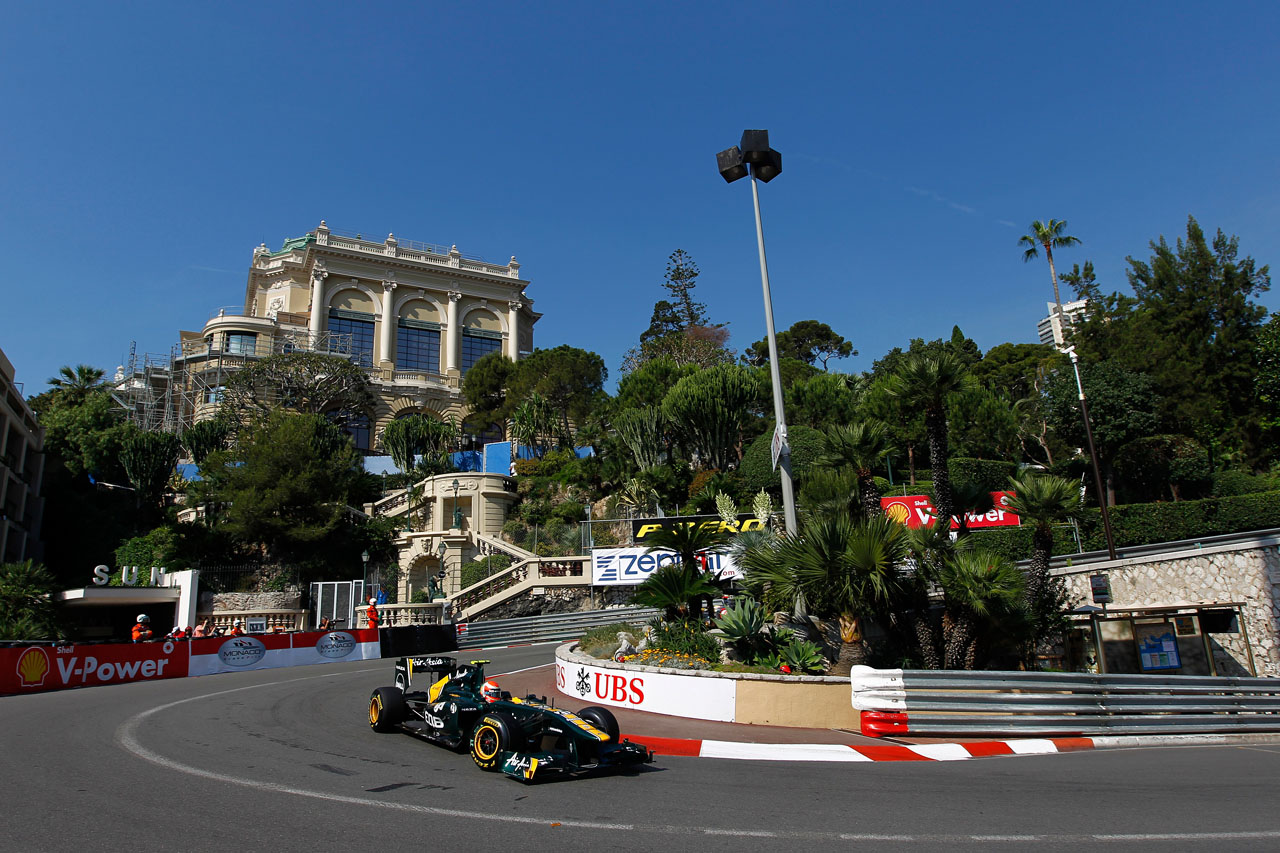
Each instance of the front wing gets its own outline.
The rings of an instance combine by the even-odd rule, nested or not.
[[[643,745],[624,740],[619,744],[599,746],[597,763],[581,764],[573,753],[565,751],[504,752],[501,767],[503,773],[512,778],[527,782],[560,774],[573,773],[597,769],[614,768],[650,763],[654,760],[654,754]]]

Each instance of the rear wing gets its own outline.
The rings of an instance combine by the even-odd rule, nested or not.
[[[425,674],[428,685],[434,683],[443,677],[452,675],[457,669],[456,658],[441,656],[399,658],[395,665],[395,684],[403,691],[409,691],[415,678]]]

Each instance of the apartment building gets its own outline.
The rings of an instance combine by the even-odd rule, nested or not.
[[[43,443],[44,431],[23,396],[21,386],[16,384],[14,367],[0,349],[0,562],[16,562],[28,559],[41,560],[42,548],[39,538],[43,509],[43,499],[40,494],[44,467]]]

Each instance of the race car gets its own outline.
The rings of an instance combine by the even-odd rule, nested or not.
[[[491,681],[486,681],[483,667],[487,660],[475,660],[460,665],[451,657],[400,658],[395,665],[395,685],[374,689],[369,703],[369,723],[374,732],[405,732],[458,751],[469,749],[476,764],[485,771],[500,770],[510,777],[528,783],[551,776],[652,763],[654,755],[646,746],[621,739],[614,714],[602,707],[587,707],[575,713],[548,704],[545,697],[514,698]],[[429,684],[426,690],[414,689],[415,679]]]

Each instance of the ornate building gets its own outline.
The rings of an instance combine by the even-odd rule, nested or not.
[[[414,411],[461,419],[465,410],[460,388],[463,374],[484,355],[499,350],[515,360],[532,350],[536,313],[514,257],[503,266],[464,256],[457,249],[399,240],[390,234],[382,242],[334,231],[322,220],[317,228],[271,252],[264,244],[254,250],[242,308],[220,310],[197,332],[184,331],[168,360],[145,357],[119,376],[118,393],[143,428],[177,430],[214,413],[227,375],[251,360],[282,352],[313,351],[343,355],[368,370],[379,401],[351,430],[359,448],[372,450],[380,428],[392,419]]]

